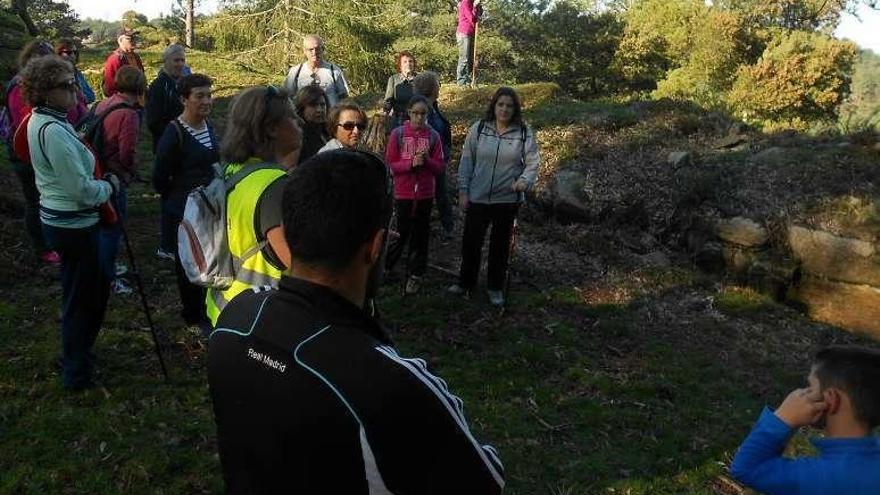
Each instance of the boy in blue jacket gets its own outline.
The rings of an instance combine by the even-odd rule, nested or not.
[[[771,495],[796,494],[800,495],[825,494],[871,495],[880,494],[880,439],[871,433],[880,423],[880,351],[852,346],[833,346],[816,353],[808,379],[809,387],[792,391],[775,412],[766,407],[752,431],[742,444],[731,465],[731,474],[741,482],[758,491]],[[824,438],[812,442],[819,451],[818,457],[792,459],[782,458],[786,444],[797,429],[810,424],[824,430]]]

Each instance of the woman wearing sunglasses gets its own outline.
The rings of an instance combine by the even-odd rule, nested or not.
[[[367,116],[363,109],[356,103],[352,101],[344,101],[331,110],[327,124],[327,128],[328,132],[333,138],[324,145],[319,151],[320,152],[343,148],[351,149],[355,149],[359,147],[361,136],[363,135],[367,125]]]
[[[93,154],[80,141],[66,117],[68,111],[77,105],[77,86],[72,65],[58,56],[47,55],[32,58],[21,72],[22,92],[27,103],[34,108],[26,130],[39,197],[40,218],[45,239],[61,256],[62,312],[61,326],[63,387],[72,390],[79,390],[91,386],[92,363],[91,350],[103,321],[109,292],[110,277],[102,268],[99,253],[98,205],[107,201],[120,184],[117,178],[108,176],[106,181],[94,179],[95,160]]]
[[[55,49],[56,54],[65,59],[73,65],[75,77],[81,91],[86,104],[91,104],[96,101],[96,96],[93,89],[91,88],[83,74],[77,67],[79,59],[79,50],[74,40],[68,39],[63,39],[57,42]]]

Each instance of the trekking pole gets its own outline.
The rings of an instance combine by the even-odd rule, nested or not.
[[[477,56],[477,38],[478,32],[479,22],[475,22],[474,27],[473,53],[472,64],[472,74],[471,89],[476,88]]]
[[[509,297],[511,274],[511,267],[515,257],[518,233],[518,219],[516,216],[513,221],[511,232],[511,238],[509,244],[508,261],[505,273],[504,304],[502,311],[502,313],[507,306]],[[517,193],[518,204],[523,204],[525,200],[524,193]]]
[[[120,216],[117,223],[122,231],[124,241],[128,255],[130,265],[132,269],[132,274],[135,280],[145,316],[150,329],[157,357],[166,383],[170,381],[161,351],[156,330],[151,315],[145,294],[141,277],[136,265],[135,259],[126,227]]]

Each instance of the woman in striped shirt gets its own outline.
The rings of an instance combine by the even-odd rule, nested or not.
[[[187,195],[196,187],[208,184],[218,172],[219,148],[212,126],[208,120],[212,107],[212,80],[203,74],[194,74],[180,78],[178,90],[184,109],[181,115],[169,123],[158,143],[153,178],[154,187],[162,197],[161,220],[163,238],[173,240],[177,239],[177,227],[183,216]],[[205,289],[190,283],[184,272],[177,254],[176,245],[166,247],[175,255],[175,268],[182,306],[181,314],[187,326],[196,327],[203,332],[209,331],[210,326],[207,322],[205,304]]]

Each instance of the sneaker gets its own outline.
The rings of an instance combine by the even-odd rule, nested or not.
[[[453,295],[463,295],[467,294],[468,291],[459,285],[458,284],[454,284],[450,286],[446,289],[446,293]]]
[[[157,249],[156,254],[157,258],[173,261],[175,260],[175,254],[171,252],[167,251],[160,247],[160,248]]]
[[[420,277],[412,275],[414,276],[410,276],[406,283],[404,293],[407,295],[412,295],[416,294],[419,290],[420,286]]]
[[[125,279],[119,278],[114,280],[111,284],[111,289],[114,294],[119,295],[128,295],[133,293],[133,289],[128,285]]]
[[[123,263],[118,261],[116,261],[114,271],[115,269],[115,277],[119,277],[126,274],[129,271],[127,266]]]
[[[61,257],[58,252],[54,251],[55,250],[51,250],[43,253],[39,256],[40,260],[46,263],[56,265],[61,263]]]
[[[491,304],[495,306],[503,306],[505,301],[504,300],[504,295],[502,291],[498,290],[488,290],[487,292]]]

